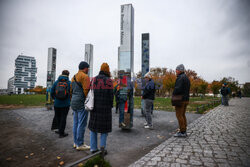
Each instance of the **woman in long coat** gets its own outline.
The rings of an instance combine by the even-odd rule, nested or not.
[[[97,134],[101,132],[101,136],[100,147],[104,147],[105,150],[106,148],[106,142],[108,134],[108,133],[112,131],[112,118],[113,96],[113,84],[111,79],[110,78],[110,73],[109,66],[107,63],[103,63],[100,70],[99,75],[94,78],[92,85],[92,89],[94,89],[94,108],[90,113],[90,118],[88,127],[90,130],[90,151],[94,154],[97,150],[98,152],[97,141]]]

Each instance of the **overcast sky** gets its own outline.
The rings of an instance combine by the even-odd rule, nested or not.
[[[135,73],[141,69],[141,33],[150,32],[150,67],[163,67],[174,69],[179,64],[183,63],[187,69],[195,70],[201,77],[210,82],[214,80],[218,80],[229,76],[233,77],[241,83],[250,82],[250,1],[246,0],[152,0],[76,0],[0,0],[0,88],[7,88],[7,82],[10,77],[14,76],[14,62],[17,56],[22,53],[28,56],[32,56],[36,58],[38,71],[36,85],[46,86],[46,78],[48,47],[55,47],[57,50],[57,77],[64,68],[70,71],[70,79],[78,70],[78,65],[80,61],[84,60],[84,44],[89,43],[94,44],[94,76],[98,73],[102,62],[108,62],[112,71],[117,68],[118,61],[117,52],[119,44],[120,24],[120,5],[130,3],[132,3],[135,11],[135,41],[134,62]]]

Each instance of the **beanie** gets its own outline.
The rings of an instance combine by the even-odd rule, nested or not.
[[[184,72],[185,70],[185,68],[183,64],[181,64],[177,66],[176,69],[177,70]]]
[[[89,68],[89,64],[87,62],[83,61],[81,62],[80,62],[79,66],[79,70],[81,70],[85,68]]]

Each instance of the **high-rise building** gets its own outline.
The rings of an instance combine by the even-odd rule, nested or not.
[[[7,90],[8,94],[14,94],[15,93],[15,89],[14,82],[15,77],[14,76],[10,78],[9,78],[8,82],[8,86]]]
[[[91,44],[85,44],[85,55],[84,59],[85,58],[84,60],[89,64],[89,70],[88,75],[89,77],[93,77],[93,45]]]
[[[118,72],[121,73],[126,73],[129,77],[133,77],[134,75],[134,9],[132,5],[133,4],[124,4],[126,5],[121,5],[121,13],[120,32],[120,51],[118,61]]]
[[[37,79],[36,74],[37,72],[36,61],[34,57],[20,55],[16,58],[15,63],[15,67],[14,78],[15,76],[14,82],[15,90],[17,94],[24,93],[25,90],[27,89],[31,89],[35,87],[35,83]]]

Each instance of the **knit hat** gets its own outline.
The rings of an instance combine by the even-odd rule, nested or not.
[[[181,64],[177,66],[176,69],[177,70],[183,72],[185,71],[185,68],[183,64]]]
[[[107,74],[110,75],[110,71],[109,66],[107,63],[103,63],[101,66],[100,71],[102,71]]]
[[[152,76],[151,72],[147,72],[144,76],[144,78],[152,78]]]
[[[83,61],[81,62],[80,62],[79,66],[79,70],[81,70],[85,68],[89,68],[89,64],[87,62]]]

